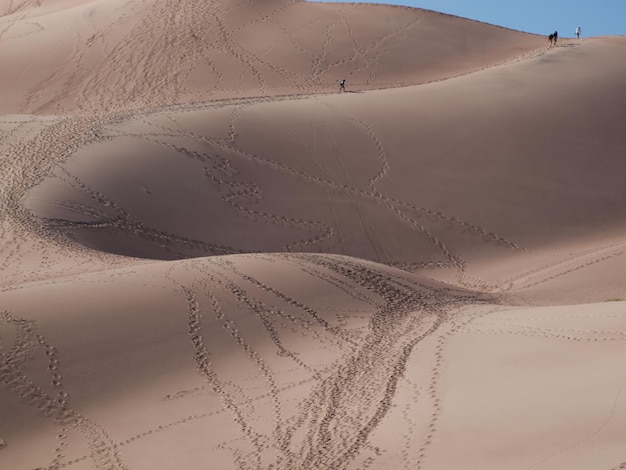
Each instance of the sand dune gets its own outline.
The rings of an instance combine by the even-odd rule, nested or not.
[[[44,114],[66,112],[98,113],[202,101],[209,99],[281,94],[335,92],[340,78],[346,78],[350,87],[369,89],[413,84],[459,74],[493,64],[544,45],[542,38],[421,10],[387,6],[344,4],[316,4],[281,0],[249,2],[153,0],[147,4],[117,0],[52,2],[48,1],[9,5],[0,23],[0,55],[4,72],[0,84],[0,105],[7,112]],[[81,25],[69,33],[67,24]]]
[[[626,468],[624,354],[626,350],[624,160],[626,111],[624,37],[567,40],[548,50],[545,38],[424,10],[376,5],[309,3],[277,0],[256,1],[0,1],[0,425],[0,468],[97,469],[213,468],[340,469],[344,468],[619,469]],[[338,93],[338,79],[347,78],[347,93]]]
[[[626,121],[624,102],[613,99],[626,71],[624,64],[612,60],[624,43],[600,40],[503,67],[494,68],[448,81],[413,88],[274,101],[257,98],[234,103],[193,105],[138,115],[98,128],[95,136],[30,195],[27,206],[50,227],[98,250],[133,256],[162,259],[246,252],[291,251],[334,252],[404,267],[442,263],[465,270],[480,269],[481,276],[521,254],[592,237],[603,250],[624,229],[626,189],[620,176],[625,172],[620,124]],[[589,130],[589,122],[603,122]],[[598,88],[592,99],[587,90]]]
[[[447,311],[477,300],[475,295],[411,276],[404,272],[346,258],[315,255],[277,255],[205,258],[73,277],[56,284],[47,282],[3,294],[2,303],[12,311],[3,315],[6,330],[16,335],[5,377],[10,392],[26,395],[13,411],[15,422],[27,423],[33,405],[42,411],[42,420],[54,418],[69,439],[59,438],[56,461],[80,463],[89,458],[97,465],[147,468],[159,461],[164,469],[185,460],[185,446],[178,447],[178,438],[207,428],[202,442],[188,444],[194,449],[193,466],[210,462],[224,469],[233,464],[231,446],[238,446],[241,464],[251,465],[276,463],[287,468],[329,466],[333,460],[350,460],[349,452],[360,453],[362,434],[374,431],[367,426],[390,406],[388,388],[396,385],[411,349],[442,323]],[[19,439],[9,429],[6,458],[20,458],[33,468],[48,457],[45,436]],[[322,453],[324,435],[316,436],[320,422],[327,413],[336,413],[326,433],[333,443]],[[350,402],[362,394],[368,397],[363,406],[350,410]],[[96,285],[98,292],[86,298],[79,293]],[[161,451],[144,456],[151,446],[161,447]],[[341,388],[343,396],[332,399],[333,390]],[[42,449],[42,455],[33,454],[32,447]],[[78,299],[67,308],[67,297]]]

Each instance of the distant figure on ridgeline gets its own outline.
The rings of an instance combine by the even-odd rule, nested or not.
[[[341,79],[339,83],[340,83],[340,87],[339,92],[345,92],[345,79]]]
[[[550,44],[549,48],[550,47],[552,47],[554,39],[554,35],[552,32],[548,37]]]
[[[555,32],[553,34],[554,45],[556,46],[558,37],[558,33],[555,29]]]
[[[578,40],[580,37],[581,29],[580,25],[579,27],[577,27],[575,31],[576,37]]]

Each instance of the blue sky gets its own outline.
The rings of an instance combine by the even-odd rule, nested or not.
[[[626,34],[626,0],[482,0],[369,0],[373,3],[382,3],[399,4],[428,9],[456,15],[527,32],[546,35],[555,30],[563,37],[573,37],[577,26],[582,28],[582,36],[621,35]]]

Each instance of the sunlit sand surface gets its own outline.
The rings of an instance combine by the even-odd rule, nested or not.
[[[287,1],[4,1],[0,5],[0,468],[15,469],[364,469],[626,469],[626,307],[626,159],[625,37],[565,39],[550,49],[546,38],[446,15],[403,7]]]

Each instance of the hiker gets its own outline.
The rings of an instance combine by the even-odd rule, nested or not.
[[[558,37],[558,33],[555,29],[555,32],[553,34],[554,45],[556,46]]]
[[[550,46],[548,47],[552,47],[554,38],[554,34],[552,32],[548,37],[550,44]]]
[[[345,79],[341,79],[339,83],[340,83],[340,88],[339,92],[340,92],[344,91],[343,92],[347,91],[345,89]]]
[[[580,26],[575,29],[576,38],[579,39],[581,31],[581,27]]]

